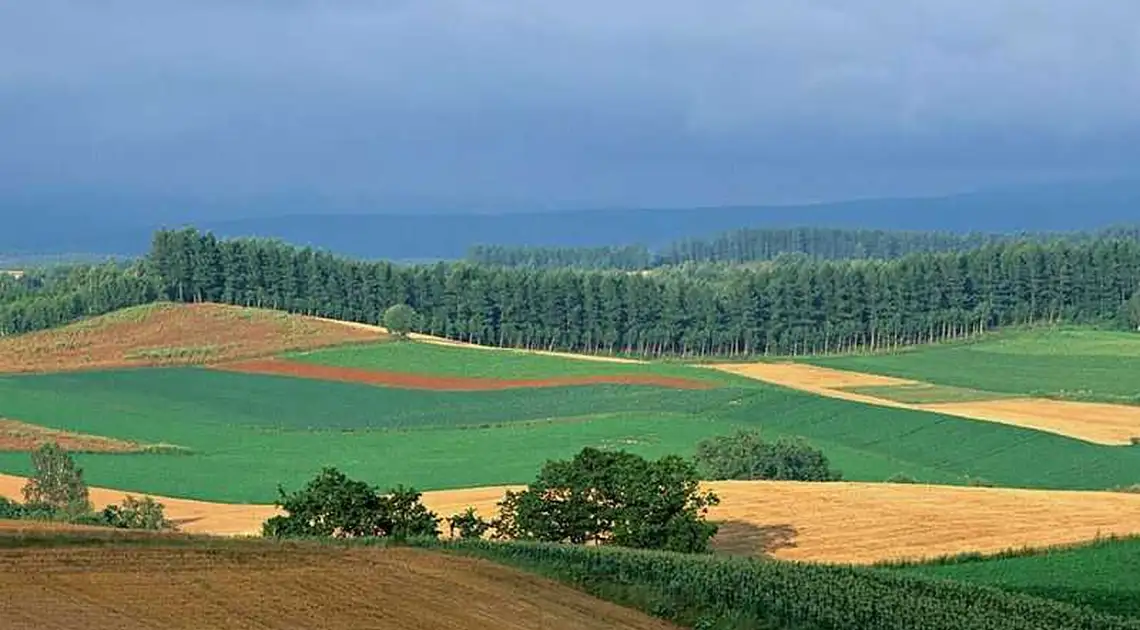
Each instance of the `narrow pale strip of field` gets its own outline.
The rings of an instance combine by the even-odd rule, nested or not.
[[[748,363],[744,364],[716,364],[708,366],[714,369],[824,396],[875,405],[932,412],[975,420],[1003,423],[1057,434],[1103,445],[1129,445],[1134,437],[1140,437],[1140,407],[1031,398],[1007,398],[962,402],[912,404],[848,390],[853,387],[914,387],[922,382],[792,363]]]
[[[222,548],[100,546],[71,548],[17,548],[0,551],[0,616],[5,630],[86,628],[91,630],[130,628],[275,628],[371,628],[381,630],[518,630],[536,628],[559,630],[665,630],[676,626],[586,595],[556,582],[482,560],[413,549],[337,548],[305,546],[275,546],[249,543]]]
[[[1090,541],[1099,535],[1140,534],[1140,495],[1122,493],[1031,490],[850,482],[826,483],[747,481],[722,481],[703,484],[720,495],[723,502],[710,513],[710,518],[724,523],[714,546],[725,552],[752,555],[768,554],[781,559],[864,564],[887,560],[924,558],[973,551],[992,553],[1013,547],[1042,546]],[[182,532],[224,535],[257,535],[263,522],[278,512],[272,505],[233,505],[155,497],[166,505],[168,517],[182,523]],[[422,501],[442,518],[456,514],[471,506],[488,519],[496,514],[496,504],[512,486],[425,492]],[[0,475],[0,495],[18,497],[24,478]],[[113,490],[92,489],[92,501],[98,505],[120,501],[125,494]]]
[[[264,309],[248,308],[210,303],[190,304],[155,303],[126,309],[59,328],[9,337],[0,338],[0,373],[43,372],[140,366],[200,364],[277,354],[285,351],[311,349],[348,343],[375,341],[386,338],[381,332],[352,328],[313,318]]]
[[[409,333],[408,338],[426,343],[464,348],[504,352],[511,352],[533,354],[587,361],[632,364],[645,364],[647,361],[627,358],[598,355],[592,355],[533,349],[529,350],[525,349],[505,348],[468,343],[420,333]],[[314,318],[323,321],[335,323],[354,328],[373,331],[386,335],[390,332],[382,326],[325,318]]]
[[[0,418],[0,451],[8,451],[25,452],[32,451],[49,442],[54,442],[65,450],[83,452],[120,453],[139,452],[146,450],[145,446],[133,442],[100,436],[77,433],[53,429],[6,418]]]

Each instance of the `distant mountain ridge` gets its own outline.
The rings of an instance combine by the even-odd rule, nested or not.
[[[0,212],[6,229],[0,230],[0,252],[11,254],[48,254],[68,252],[129,255],[145,252],[155,229],[192,225],[224,237],[245,236],[271,237],[362,258],[409,259],[461,259],[473,245],[522,245],[572,247],[638,244],[656,248],[686,238],[709,237],[723,231],[753,227],[816,227],[958,232],[1038,232],[1094,229],[1140,221],[1140,180],[1093,184],[1070,184],[1012,188],[938,197],[866,199],[805,205],[747,206],[670,209],[635,208],[520,212],[515,211],[498,214],[430,213],[409,214],[341,212],[311,213],[298,211],[296,203],[282,204],[283,214],[271,216],[263,206],[249,218],[223,219],[221,215],[243,216],[243,206],[227,211],[223,203],[213,201],[209,211],[175,210],[170,199],[163,200],[162,209],[148,215],[144,198],[135,198],[126,208],[101,206],[97,199],[88,208],[57,203],[38,205],[34,198],[0,199]]]

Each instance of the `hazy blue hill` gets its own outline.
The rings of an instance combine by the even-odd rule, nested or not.
[[[324,206],[311,199],[277,199],[239,206],[200,200],[181,205],[170,199],[83,197],[79,195],[58,195],[48,199],[0,197],[0,211],[5,229],[0,230],[0,253],[86,252],[100,254],[132,254],[145,252],[153,229],[191,224],[223,236],[270,236],[361,257],[399,259],[461,258],[472,244],[579,246],[639,244],[655,247],[683,238],[705,236],[742,227],[814,226],[967,232],[1049,231],[1093,229],[1140,220],[1140,185],[1139,181],[1025,187],[933,198],[873,199],[809,205],[658,209],[571,210],[552,212],[513,211],[500,214],[417,211],[362,213],[359,204],[348,209]]]

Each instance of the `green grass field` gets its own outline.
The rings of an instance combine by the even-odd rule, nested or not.
[[[1035,551],[1003,557],[948,560],[914,565],[891,570],[989,586],[1094,608],[1112,614],[1140,617],[1140,537],[1116,540],[1106,540],[1079,546]]]
[[[624,374],[654,374],[730,382],[737,379],[719,372],[672,363],[631,364],[577,359],[507,350],[494,350],[449,346],[418,342],[405,341],[357,345],[290,353],[284,356],[294,360],[317,364],[351,368],[446,376],[511,379],[538,379],[555,377]]]
[[[411,484],[423,490],[527,482],[546,459],[568,457],[585,445],[623,449],[649,456],[692,453],[698,440],[742,427],[759,427],[766,436],[803,436],[822,449],[849,480],[881,481],[898,472],[933,483],[964,483],[968,477],[983,478],[1002,486],[1101,489],[1140,482],[1140,449],[1094,445],[1046,433],[919,412],[869,406],[743,381],[740,386],[685,391],[639,386],[594,386],[478,392],[425,392],[274,376],[247,375],[196,368],[163,368],[0,377],[0,415],[50,427],[144,442],[176,444],[191,450],[191,454],[80,455],[89,483],[134,491],[235,502],[272,502],[277,484],[298,487],[322,466],[332,465],[377,485]],[[0,453],[0,471],[26,473],[27,454]]]
[[[894,376],[965,389],[1079,400],[1140,404],[1140,334],[1135,333],[1057,328],[1013,331],[995,334],[974,343],[953,343],[917,348],[891,354],[812,358],[805,361],[821,366]]]

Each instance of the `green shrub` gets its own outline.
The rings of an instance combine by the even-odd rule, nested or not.
[[[697,446],[695,460],[704,478],[712,480],[757,480],[838,481],[843,477],[838,471],[832,470],[825,455],[800,438],[793,439],[781,438],[772,443],[765,442],[756,431],[741,430],[731,435],[714,437],[701,441]]]
[[[174,528],[173,524],[165,518],[164,506],[148,495],[139,500],[129,494],[121,504],[108,506],[98,515],[101,523],[111,527],[127,529],[164,530]]]
[[[491,523],[485,520],[478,515],[473,507],[469,507],[462,513],[451,516],[448,520],[451,536],[455,536],[458,531],[459,538],[466,539],[481,538],[491,528]]]
[[[263,535],[275,537],[322,537],[345,538],[371,536],[401,539],[420,536],[439,536],[439,519],[420,502],[421,494],[414,489],[400,486],[383,495],[363,482],[350,479],[336,468],[326,467],[302,489],[289,495],[279,487],[280,498],[276,504],[288,513],[272,517],[263,524]]]

